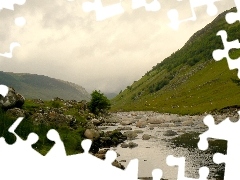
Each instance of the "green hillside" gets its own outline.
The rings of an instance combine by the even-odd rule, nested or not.
[[[212,22],[202,29],[194,34],[185,44],[182,48],[155,66],[140,79],[128,87],[116,97],[112,101],[112,111],[148,110],[167,113],[192,114],[208,112],[221,109],[229,106],[240,105],[240,80],[238,79],[236,70],[230,71],[227,65],[226,59],[217,62],[212,59],[212,52],[216,49],[223,49],[223,45],[220,36],[216,36],[217,32],[222,29],[228,31],[228,42],[240,38],[240,25],[238,22],[229,26],[225,20],[225,14],[230,11],[236,11],[236,9],[234,8],[221,14]],[[232,58],[236,58],[240,56],[240,51],[231,49],[230,54]]]
[[[65,100],[89,100],[90,96],[86,90],[82,87],[73,83],[68,82],[56,79],[41,75],[32,74],[16,73],[4,72],[0,71],[0,84],[3,84],[14,88],[18,93],[22,94],[25,98],[30,99],[37,99],[39,98],[43,100],[51,100],[52,98],[59,97]]]

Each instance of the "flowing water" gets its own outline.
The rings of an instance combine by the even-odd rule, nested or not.
[[[171,129],[181,134],[181,131],[184,130],[184,132],[191,131],[203,131],[207,129],[199,129],[196,125],[191,127],[187,126],[163,127],[155,127],[151,131],[148,126],[144,128],[139,128],[133,125],[124,126],[125,127],[130,127],[134,130],[143,130],[144,132],[139,134],[134,140],[126,140],[127,143],[131,141],[138,144],[138,146],[132,149],[128,148],[122,148],[119,144],[119,147],[111,148],[121,155],[116,160],[120,161],[126,168],[130,160],[137,158],[139,161],[139,170],[138,175],[139,179],[144,179],[148,178],[151,179],[152,175],[152,169],[158,168],[162,170],[164,179],[173,180],[177,179],[178,170],[178,166],[168,166],[166,162],[167,155],[173,155],[176,157],[186,157],[185,172],[185,176],[190,178],[194,178],[198,179],[199,175],[198,171],[201,166],[204,166],[204,163],[209,162],[216,170],[216,168],[212,161],[212,156],[205,154],[201,153],[196,149],[189,149],[179,147],[175,148],[171,147],[168,139],[176,136],[164,136],[163,133],[167,130]],[[105,131],[113,130],[119,127],[124,127],[117,122],[117,126],[108,126]],[[142,135],[144,134],[152,135],[149,140],[142,140]],[[208,179],[214,180],[215,178],[211,177],[211,173]]]

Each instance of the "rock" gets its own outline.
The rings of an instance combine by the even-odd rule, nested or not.
[[[101,121],[97,119],[93,119],[90,121],[93,125],[98,126],[102,124],[102,121]]]
[[[44,104],[44,101],[40,99],[35,99],[31,100],[35,103],[43,105],[41,104]]]
[[[148,123],[143,121],[139,121],[136,123],[136,127],[143,128],[145,128],[147,124]]]
[[[94,156],[100,159],[104,160],[105,158],[105,154],[100,154],[96,153],[98,154],[94,154]]]
[[[119,144],[124,142],[127,138],[127,137],[123,135],[120,131],[115,130],[113,131],[102,132],[99,142],[100,148],[104,148],[108,147],[117,146]]]
[[[32,119],[33,119],[35,123],[40,123],[38,124],[45,122],[46,120],[46,119],[42,113],[36,113],[32,115]]]
[[[164,119],[159,118],[155,119],[157,118],[152,118],[148,120],[148,123],[153,124],[160,124],[164,122]]]
[[[168,123],[164,123],[159,126],[161,127],[169,127],[169,124]]]
[[[167,136],[174,136],[178,134],[174,131],[172,130],[168,130],[162,135]]]
[[[109,137],[101,137],[99,138],[103,141],[111,141],[111,138]]]
[[[105,159],[105,156],[106,152],[110,149],[103,149],[99,150],[96,154],[93,155],[96,157],[103,160]]]
[[[138,136],[136,132],[132,131],[127,131],[122,134],[128,138],[126,139],[132,140],[136,138]]]
[[[0,95],[0,108],[7,110],[7,109],[16,108],[14,107],[18,108],[21,108],[25,101],[25,98],[21,95],[17,93],[16,93],[14,89],[10,87],[8,92],[7,96],[4,97]]]
[[[105,123],[118,123],[120,121],[118,119],[111,117],[109,118],[104,120]]]
[[[153,127],[153,128],[161,126],[158,124],[149,124],[148,127]]]
[[[106,152],[110,149],[103,149],[99,150],[97,154],[106,154]]]
[[[102,126],[97,128],[100,130],[104,130],[108,129],[108,127]]]
[[[152,130],[155,128],[153,127],[148,128],[151,130]]]
[[[175,122],[175,124],[174,122],[175,126],[181,126],[183,124],[180,122]]]
[[[122,120],[120,124],[123,125],[130,125],[134,122],[130,120],[124,120],[123,122]]]
[[[25,111],[23,109],[17,108],[11,108],[13,109],[8,109],[6,112],[7,114],[11,116],[16,118],[21,117],[25,117]]]
[[[151,137],[151,135],[145,134],[142,136],[143,141],[144,140],[149,140]]]
[[[130,127],[119,127],[116,129],[120,131],[123,130],[132,130],[132,128]]]
[[[130,146],[126,143],[122,143],[121,146],[123,148],[128,148]]]
[[[193,121],[192,120],[189,120],[182,122],[182,125],[185,126],[189,126],[193,125]]]
[[[111,164],[116,167],[124,170],[125,168],[123,165],[116,160]]]
[[[100,135],[100,133],[94,129],[86,129],[84,135],[86,138],[90,139],[95,140],[99,139]]]
[[[143,130],[134,130],[135,133],[140,134],[144,132]]]
[[[137,147],[138,145],[138,144],[133,142],[129,142],[128,146],[130,147],[128,148],[132,148],[130,149]]]

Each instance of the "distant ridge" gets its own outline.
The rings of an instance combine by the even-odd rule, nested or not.
[[[89,94],[83,87],[73,83],[57,79],[42,75],[23,73],[18,73],[6,72],[0,71],[0,84],[3,84],[14,88],[18,93],[22,94],[25,98],[30,99],[35,99],[50,100],[53,98],[57,97],[61,98],[65,100],[90,100],[90,96]]]

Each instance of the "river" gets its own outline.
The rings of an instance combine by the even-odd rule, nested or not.
[[[126,167],[130,160],[137,158],[139,161],[139,170],[138,175],[139,179],[145,179],[149,177],[150,180],[152,176],[152,170],[159,167],[163,172],[163,176],[162,178],[170,180],[176,180],[178,172],[178,166],[168,166],[166,162],[167,156],[172,155],[176,157],[186,157],[185,172],[185,177],[194,178],[198,179],[199,175],[198,170],[202,166],[207,162],[211,165],[211,171],[208,178],[210,180],[215,180],[214,176],[214,172],[218,167],[212,161],[212,156],[202,153],[197,149],[188,149],[180,147],[173,148],[171,147],[168,139],[172,138],[177,136],[165,136],[164,134],[167,130],[171,130],[175,132],[179,135],[188,132],[192,132],[192,131],[201,133],[207,130],[207,127],[203,124],[203,120],[204,116],[180,116],[176,115],[160,114],[152,112],[123,112],[119,113],[113,113],[111,119],[115,121],[117,120],[116,126],[105,126],[105,131],[113,130],[120,127],[125,128],[127,127],[133,130],[142,130],[144,133],[138,133],[136,138],[132,140],[127,140],[126,143],[130,142],[130,141],[138,144],[138,146],[134,148],[122,148],[121,145],[111,148],[121,155],[116,159],[119,161]],[[143,126],[142,128],[136,127],[137,121],[146,122],[150,122],[154,119],[161,120],[159,119],[164,118],[164,123],[152,123],[147,123],[146,127]],[[151,138],[148,140],[142,140],[143,134],[151,135]],[[126,122],[130,120],[134,123],[127,125],[122,125],[121,122]],[[123,133],[128,130],[122,130]]]

